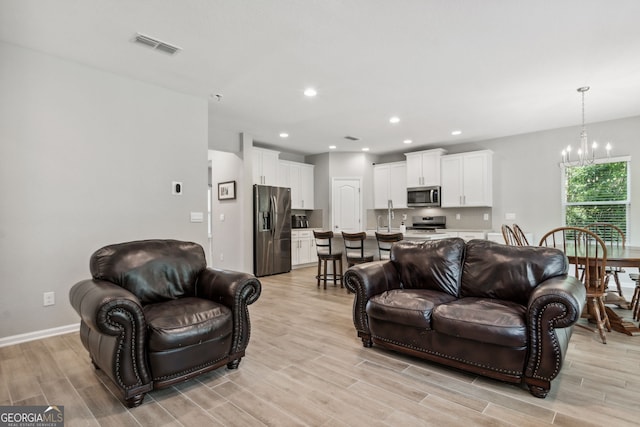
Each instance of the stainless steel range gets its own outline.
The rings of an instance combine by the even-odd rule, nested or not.
[[[446,216],[412,216],[412,226],[407,228],[414,231],[419,231],[435,233],[439,229],[446,229]]]

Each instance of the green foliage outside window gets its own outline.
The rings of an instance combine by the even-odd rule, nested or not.
[[[565,200],[566,225],[575,226],[581,227],[592,222],[605,222],[614,224],[621,228],[626,234],[627,226],[628,188],[628,161],[604,163],[578,167],[569,167],[565,169],[566,201]]]

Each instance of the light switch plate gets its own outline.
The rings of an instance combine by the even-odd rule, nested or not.
[[[203,212],[191,212],[190,215],[190,221],[193,223],[199,223],[203,222]]]
[[[505,219],[508,220],[515,220],[516,218],[516,214],[514,213],[505,213]]]

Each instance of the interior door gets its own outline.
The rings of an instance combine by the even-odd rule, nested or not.
[[[362,231],[362,217],[361,182],[361,178],[332,178],[332,226],[334,233],[348,232],[350,233]]]

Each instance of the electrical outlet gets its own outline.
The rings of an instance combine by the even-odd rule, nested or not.
[[[461,218],[461,214],[459,213],[457,213],[455,217],[457,219],[455,220],[460,220]]]
[[[486,213],[483,215],[483,219],[486,221],[490,220],[489,219],[489,215],[490,214]]]
[[[407,214],[402,214],[402,220],[407,220]]]
[[[55,292],[45,292],[43,295],[43,306],[50,306],[55,305]]]
[[[222,253],[220,253],[220,261],[224,261],[224,254]]]

